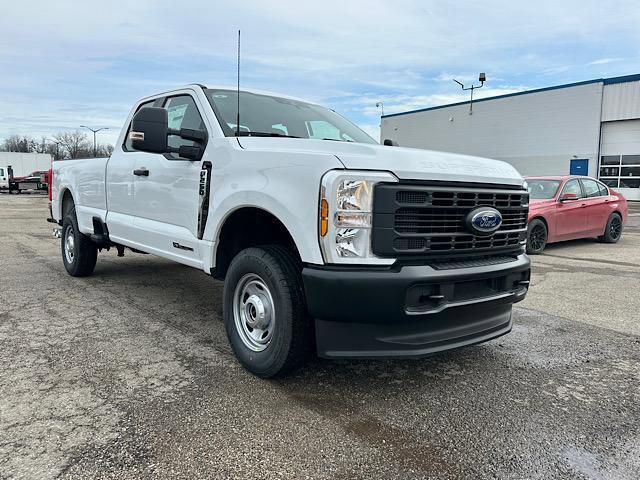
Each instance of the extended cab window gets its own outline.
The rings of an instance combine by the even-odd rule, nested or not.
[[[184,128],[199,130],[205,130],[204,122],[191,95],[180,95],[167,98],[164,107],[168,113],[168,128],[177,130]],[[196,143],[189,140],[185,140],[177,136],[171,135],[168,138],[168,145],[175,148],[182,146],[192,146]],[[177,154],[168,154],[174,158],[179,158]]]

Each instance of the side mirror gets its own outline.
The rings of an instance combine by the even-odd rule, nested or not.
[[[386,139],[383,141],[383,145],[388,146],[399,146],[398,142],[395,141],[390,139]]]
[[[129,136],[132,142],[133,149],[151,153],[168,153],[167,139],[168,135],[168,113],[164,108],[154,107],[147,107],[139,110],[134,116],[132,120]]]
[[[206,131],[185,128],[178,130],[168,128],[168,112],[164,108],[156,107],[146,107],[139,110],[133,117],[129,134],[133,149],[151,153],[177,153],[180,157],[190,160],[199,160],[202,155],[202,149],[200,145],[206,141]],[[193,141],[197,145],[191,146],[169,147],[167,139],[169,135],[179,136],[183,139]]]
[[[562,194],[558,201],[562,202],[569,201],[578,199],[578,195],[575,193],[571,193],[567,192],[567,193]]]

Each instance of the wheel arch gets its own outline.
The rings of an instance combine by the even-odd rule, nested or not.
[[[70,205],[75,205],[75,199],[73,193],[69,187],[63,187],[61,190],[59,207],[60,209],[60,222],[64,221],[64,217]]]
[[[291,251],[298,261],[301,261],[301,256],[294,238],[290,231],[278,217],[267,209],[253,205],[244,205],[228,212],[221,223],[216,240],[213,247],[213,263],[214,267],[211,272],[214,278],[223,279],[234,256],[240,251],[246,248],[269,244],[281,245]]]
[[[555,231],[552,230],[551,222],[542,214],[537,214],[531,218],[528,223],[529,225],[535,220],[539,220],[543,222],[547,230],[547,243],[552,243],[555,239]]]

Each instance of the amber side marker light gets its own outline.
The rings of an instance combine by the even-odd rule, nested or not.
[[[320,204],[320,234],[323,238],[327,234],[328,228],[328,204],[327,200],[323,198]]]

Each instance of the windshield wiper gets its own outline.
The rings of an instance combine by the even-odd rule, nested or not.
[[[272,133],[265,132],[249,131],[240,131],[238,132],[234,132],[234,136],[245,136],[268,137],[275,137],[298,138],[302,137],[296,136],[277,133],[272,132]]]
[[[336,141],[341,142],[348,142],[352,143],[354,141],[352,140],[345,140],[330,138],[322,138],[322,140]]]

